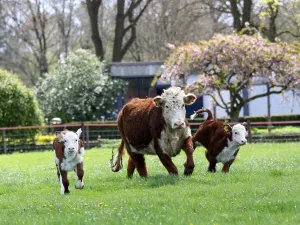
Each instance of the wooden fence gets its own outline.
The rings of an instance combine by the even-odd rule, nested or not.
[[[0,154],[5,154],[15,152],[20,152],[35,151],[48,150],[52,149],[51,139],[48,143],[39,143],[36,139],[36,133],[43,135],[53,134],[57,131],[67,129],[75,131],[81,127],[83,131],[81,138],[84,140],[86,149],[93,147],[100,146],[104,143],[114,140],[117,142],[120,138],[116,123],[81,123],[76,124],[67,124],[43,126],[34,126],[12,127],[4,127],[0,128],[2,135],[0,147]],[[275,128],[287,126],[291,126],[300,128],[300,121],[284,121],[262,122],[248,122],[245,125],[249,134],[247,139],[249,143],[254,142],[285,142],[300,141],[300,132],[298,133],[275,134],[271,132]],[[269,131],[264,135],[252,133],[253,128],[266,129]],[[190,122],[193,135],[201,124],[201,123]],[[232,125],[235,123],[229,123]]]

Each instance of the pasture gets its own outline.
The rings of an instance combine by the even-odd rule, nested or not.
[[[17,153],[10,155],[0,155],[0,224],[129,224],[181,224],[186,225],[209,224],[213,225],[234,224],[300,224],[300,143],[267,144],[251,144],[242,147],[237,159],[233,164],[229,174],[220,173],[221,164],[217,173],[213,174],[207,172],[208,163],[205,158],[203,148],[197,147],[195,154],[195,170],[191,177],[183,177],[183,164],[185,160],[185,156],[183,152],[173,160],[180,172],[180,177],[169,176],[157,156],[145,156],[149,175],[148,179],[141,179],[136,172],[132,179],[126,179],[127,155],[123,161],[124,167],[119,173],[110,172],[109,161],[111,157],[111,147],[88,149],[84,157],[85,169],[85,188],[81,190],[75,190],[75,173],[69,173],[70,187],[71,194],[63,196],[60,193],[52,151],[25,153]]]

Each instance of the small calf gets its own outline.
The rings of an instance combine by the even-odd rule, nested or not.
[[[55,162],[57,169],[57,175],[60,182],[61,188],[61,194],[65,194],[70,192],[68,188],[69,182],[67,176],[68,171],[74,170],[77,175],[77,179],[75,187],[77,189],[83,189],[84,185],[83,180],[84,171],[83,167],[84,145],[83,141],[79,139],[81,133],[81,129],[78,129],[76,133],[66,130],[56,133],[57,137],[55,138],[53,142],[54,156]]]
[[[238,153],[240,146],[245,145],[247,142],[246,138],[247,132],[244,126],[240,124],[237,124],[232,127],[227,123],[219,121],[213,119],[211,111],[208,109],[200,109],[191,116],[196,116],[197,114],[206,112],[208,115],[207,119],[200,126],[196,133],[194,134],[192,139],[194,146],[197,141],[206,148],[206,157],[209,162],[208,172],[216,172],[216,165],[219,161],[224,164],[222,170],[223,172],[228,173],[231,165],[234,161]]]

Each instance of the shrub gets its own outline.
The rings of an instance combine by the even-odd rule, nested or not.
[[[9,72],[5,70],[0,69],[0,126],[3,127],[22,126],[41,125],[43,120],[43,116],[41,111],[38,106],[34,93],[23,85],[16,75]],[[21,135],[21,131],[7,131],[6,136],[12,140]],[[29,133],[32,139],[37,132],[38,131],[34,129],[30,129],[27,133]]]
[[[47,116],[48,117],[60,117],[65,122],[91,120],[99,120],[101,116],[110,117],[117,115],[116,108],[117,98],[124,86],[121,80],[112,80],[108,74],[103,73],[104,68],[102,64],[95,55],[86,50],[80,49],[59,61],[58,65],[51,73],[47,74],[45,79],[39,81],[37,88],[37,96],[42,108]]]

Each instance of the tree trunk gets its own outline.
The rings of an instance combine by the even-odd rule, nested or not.
[[[112,61],[115,62],[120,62],[122,59],[122,49],[124,33],[124,23],[125,19],[124,10],[124,4],[125,4],[124,0],[118,0],[117,7],[116,25],[115,30],[115,35],[113,49],[113,56]]]
[[[86,0],[87,8],[90,20],[91,29],[92,35],[91,37],[94,44],[96,55],[102,61],[104,58],[104,50],[102,42],[99,31],[98,24],[98,15],[100,6],[102,2],[102,0],[96,0],[92,1],[90,0]]]
[[[230,113],[229,117],[230,115],[230,121],[233,122],[238,122],[239,116],[239,115],[241,108],[234,108],[232,109],[231,109]]]

